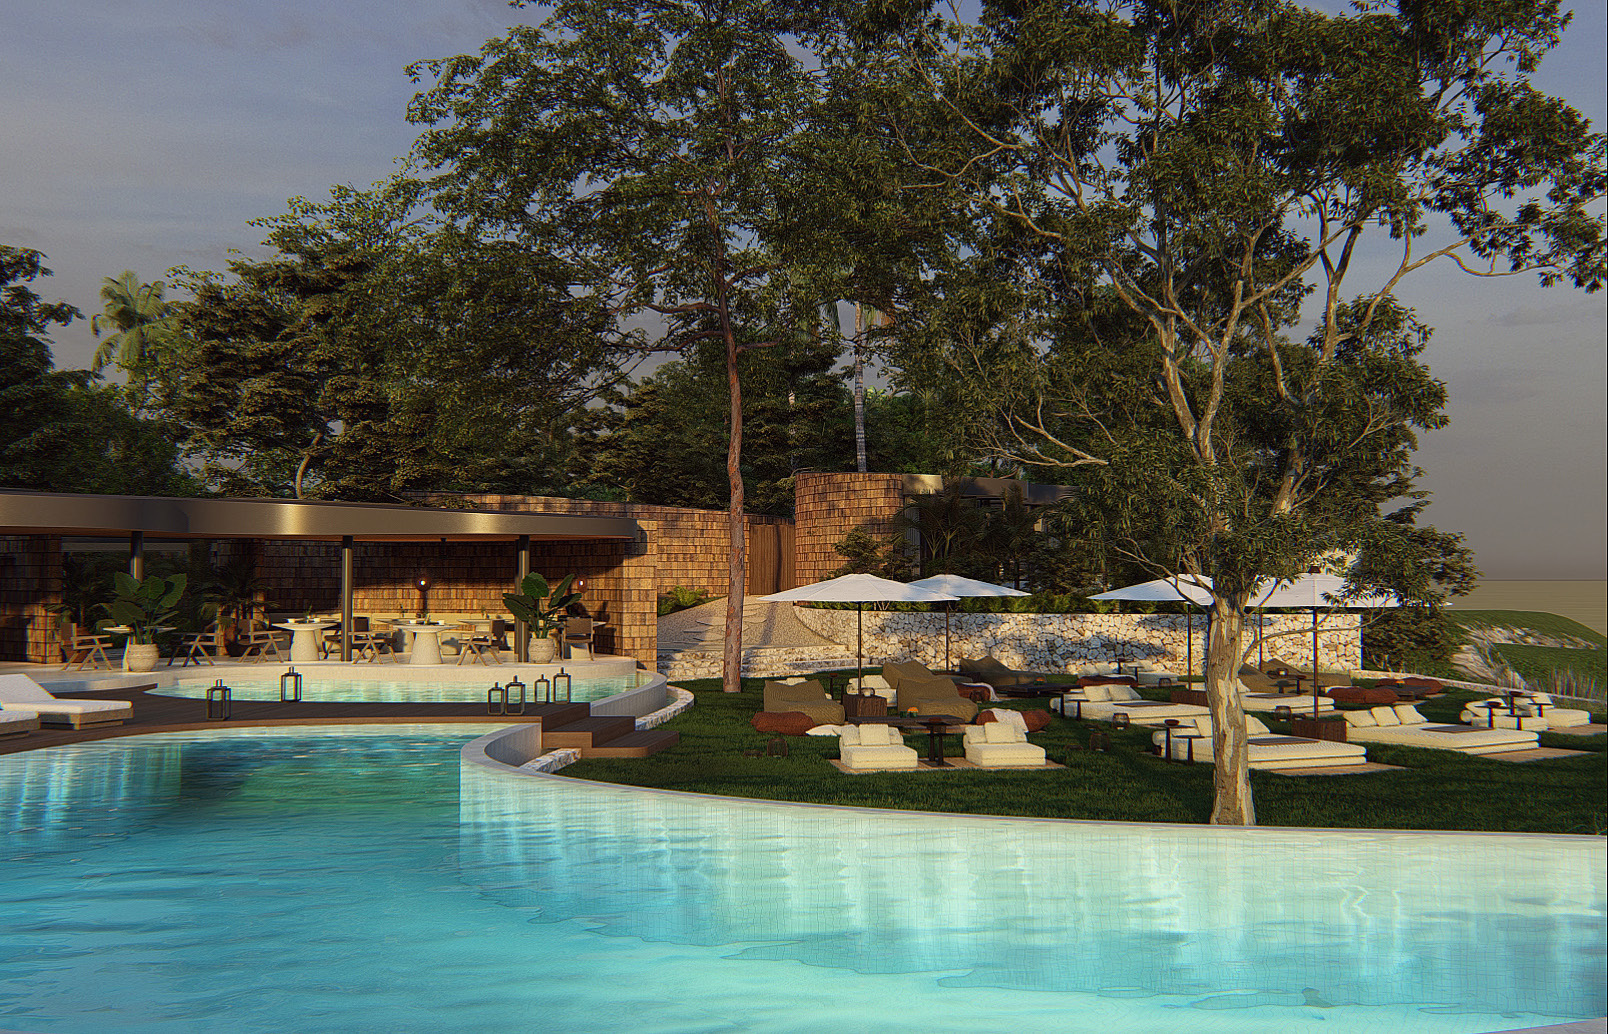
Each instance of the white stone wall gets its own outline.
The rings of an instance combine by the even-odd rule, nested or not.
[[[1110,664],[1117,655],[1184,674],[1188,633],[1184,614],[1046,614],[954,613],[950,625],[950,662],[990,655],[1013,668],[1051,672],[1073,672]],[[864,610],[862,617],[866,665],[912,658],[937,669],[944,665],[944,614]],[[1319,616],[1319,667],[1350,672],[1361,666],[1360,614],[1337,613]],[[1310,613],[1284,613],[1264,615],[1264,655],[1268,659],[1278,656],[1300,666],[1310,666],[1312,650]],[[795,615],[812,630],[839,643],[852,653],[856,644],[856,612],[795,607]],[[1197,671],[1203,663],[1206,638],[1205,618],[1197,614],[1193,621],[1193,658]],[[1255,613],[1248,616],[1246,644],[1254,646]],[[1258,662],[1254,647],[1248,661]]]

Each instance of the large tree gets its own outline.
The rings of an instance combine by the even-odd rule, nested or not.
[[[119,278],[104,277],[100,292],[104,311],[91,317],[91,328],[98,339],[105,333],[92,359],[92,370],[97,373],[113,363],[126,373],[132,405],[138,410],[145,404],[151,372],[163,366],[164,353],[170,353],[176,342],[174,309],[164,298],[164,282],[142,283],[132,270],[125,270]]]
[[[53,325],[65,326],[80,313],[66,302],[44,303],[29,285],[38,278],[51,275],[38,251],[0,244],[0,409],[6,416],[0,424],[0,486],[48,491],[141,494],[190,494],[194,487],[176,465],[176,450],[161,426],[129,412],[119,391],[97,383],[89,371],[55,369],[47,335]]]
[[[1395,297],[1402,283],[1433,261],[1453,262],[1478,275],[1538,274],[1542,282],[1598,289],[1604,279],[1603,222],[1591,213],[1604,191],[1604,142],[1570,106],[1535,90],[1529,77],[1568,22],[1555,0],[1423,0],[1359,4],[1354,12],[1334,16],[1283,0],[985,3],[977,24],[923,15],[903,20],[895,38],[905,69],[923,80],[929,120],[889,120],[920,162],[985,216],[1016,224],[1040,255],[1045,321],[1010,369],[1031,372],[1000,390],[1001,451],[1019,462],[1073,470],[1137,560],[1154,572],[1214,578],[1206,680],[1215,726],[1215,823],[1253,823],[1243,718],[1235,687],[1248,594],[1261,576],[1290,576],[1337,550],[1396,557],[1386,578],[1377,563],[1360,564],[1354,579],[1425,594],[1427,577],[1389,501],[1411,491],[1414,432],[1442,425],[1443,390],[1418,360],[1424,330]]]
[[[817,95],[817,82],[795,51],[808,52],[817,9],[773,0],[742,0],[719,4],[674,0],[647,5],[619,0],[579,0],[556,4],[541,26],[514,28],[473,55],[422,63],[413,70],[437,81],[412,104],[410,118],[429,127],[415,149],[421,166],[440,171],[427,182],[438,209],[478,238],[509,241],[570,270],[575,294],[612,319],[612,339],[635,347],[682,352],[709,343],[725,355],[728,414],[726,470],[731,548],[723,682],[728,692],[740,689],[742,599],[746,580],[742,462],[744,411],[738,357],[745,351],[806,335],[823,301],[789,276],[784,251],[798,226],[779,217],[779,198],[791,189],[789,147]]]

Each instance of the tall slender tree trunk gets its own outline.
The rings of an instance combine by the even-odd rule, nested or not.
[[[741,691],[743,605],[746,591],[746,544],[744,506],[744,489],[740,467],[742,434],[742,399],[737,359],[738,351],[731,325],[725,278],[724,249],[717,266],[719,311],[726,352],[730,408],[727,466],[730,500],[728,513],[730,548],[728,591],[723,660],[723,692],[736,693]]]
[[[1244,627],[1244,606],[1248,593],[1214,599],[1210,609],[1211,619],[1206,650],[1206,689],[1213,722],[1214,780],[1214,803],[1209,822],[1230,825],[1255,825],[1254,807],[1248,773],[1248,749],[1245,716],[1238,689],[1238,676]]]
[[[854,411],[856,446],[857,472],[867,473],[866,437],[864,413],[864,377],[863,346],[866,324],[863,305],[857,302],[855,306],[854,359]]]

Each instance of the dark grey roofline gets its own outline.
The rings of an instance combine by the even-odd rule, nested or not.
[[[908,474],[903,476],[903,491],[905,496],[937,494],[942,491],[947,483],[959,482],[963,486],[962,495],[969,498],[1004,499],[1014,492],[1021,492],[1025,503],[1029,505],[1045,505],[1073,498],[1077,490],[1067,486],[1028,483],[1016,479],[973,477],[947,478],[937,475]]]
[[[402,505],[271,499],[138,497],[0,490],[0,534],[123,535],[137,531],[152,537],[182,538],[337,539],[347,536],[366,541],[513,538],[528,534],[533,540],[638,539],[641,530],[630,518],[439,509]]]

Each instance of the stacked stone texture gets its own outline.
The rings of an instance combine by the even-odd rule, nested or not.
[[[900,534],[898,518],[904,504],[902,475],[884,474],[832,473],[828,474],[800,474],[795,476],[795,567],[797,584],[805,584],[829,578],[846,561],[834,548],[852,531],[859,530],[878,541]]]
[[[989,654],[1011,667],[1022,670],[1071,673],[1108,665],[1120,654],[1125,663],[1135,661],[1183,675],[1189,651],[1187,620],[1182,614],[997,614],[959,613],[951,618],[949,657],[952,663]],[[866,665],[912,658],[937,669],[945,664],[944,619],[941,613],[866,611],[862,614]],[[1322,616],[1319,633],[1320,669],[1354,671],[1361,666],[1360,617],[1352,612]],[[1311,665],[1310,614],[1269,615],[1264,619],[1265,658],[1280,658],[1300,666]],[[826,638],[852,645],[856,640],[856,612],[798,607],[795,612],[802,622]],[[1207,629],[1198,615],[1193,622],[1193,661],[1198,670],[1204,658]],[[1258,659],[1254,648],[1248,659],[1253,665]]]

